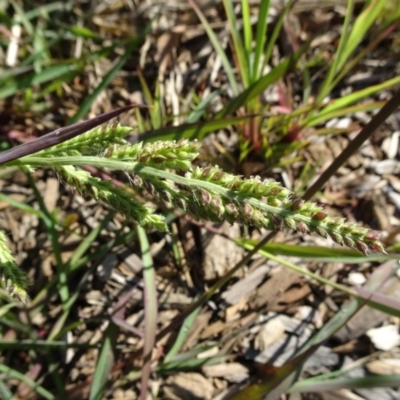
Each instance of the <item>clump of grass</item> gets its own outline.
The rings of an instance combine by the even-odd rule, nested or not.
[[[325,126],[327,121],[357,112],[380,108],[382,104],[378,101],[363,102],[374,95],[399,83],[400,77],[395,76],[380,83],[361,90],[353,91],[336,99],[330,99],[332,94],[347,75],[369,54],[398,27],[400,16],[399,11],[388,14],[385,10],[389,3],[384,0],[365,2],[360,12],[356,14],[354,1],[347,1],[345,16],[336,52],[325,59],[314,53],[309,51],[311,40],[301,45],[285,33],[292,48],[292,54],[287,54],[279,60],[272,61],[273,50],[282,31],[289,12],[295,1],[288,1],[279,13],[273,24],[269,23],[269,16],[273,13],[274,3],[267,0],[261,2],[256,14],[252,14],[248,2],[244,1],[236,3],[232,0],[222,0],[229,29],[230,49],[234,56],[230,58],[216,33],[195,1],[189,0],[220,60],[229,83],[229,88],[233,96],[216,115],[216,119],[233,114],[252,116],[243,122],[240,137],[241,160],[245,159],[249,152],[255,151],[264,156],[270,165],[284,165],[284,159],[307,144],[304,139],[312,135],[346,133],[346,129],[330,129]],[[300,66],[299,71],[302,77],[301,101],[295,101],[289,90],[281,81],[296,65]],[[269,118],[263,118],[263,111],[271,107],[271,104],[263,104],[262,95],[266,89],[274,86],[280,88],[280,112],[273,112]],[[313,88],[313,68],[316,64],[327,70],[318,88]],[[373,27],[376,33],[366,46],[359,46],[370,34]],[[252,23],[252,17],[256,17],[256,23]],[[266,74],[266,67],[271,70]]]

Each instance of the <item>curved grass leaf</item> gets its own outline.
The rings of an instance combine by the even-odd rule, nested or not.
[[[271,0],[265,0],[260,3],[260,7],[259,9],[255,39],[254,59],[252,67],[251,78],[251,82],[256,81],[260,76],[262,71],[262,67],[264,62],[262,58],[264,54],[264,50],[265,44],[267,40],[267,24]]]
[[[157,327],[157,317],[158,313],[157,296],[154,267],[149,244],[146,232],[142,227],[138,226],[137,230],[142,255],[143,265],[144,291],[144,309],[145,319],[144,336],[143,359],[143,364],[141,378],[141,393],[140,398],[143,400],[147,400],[148,386],[151,370],[152,353],[154,346]]]
[[[342,69],[344,65],[361,42],[371,27],[378,19],[387,0],[372,0],[357,18],[349,34],[347,32],[343,32],[341,39],[344,43],[343,49],[337,55],[338,61],[337,61],[335,73]]]
[[[280,367],[276,368],[272,366],[269,367],[264,375],[261,383],[253,384],[249,385],[232,396],[227,399],[230,400],[264,400],[278,398],[271,396],[266,397],[264,396],[269,395],[273,392],[282,393],[279,387],[288,377],[298,371],[307,360],[323,343],[319,343],[310,347],[310,348],[286,363]]]
[[[114,351],[118,334],[118,329],[114,323],[110,322],[104,334],[104,337],[102,345],[94,374],[90,392],[89,400],[101,400],[104,398],[104,394],[106,387],[108,375],[113,367],[114,361]]]
[[[383,90],[391,88],[400,83],[400,77],[396,77],[379,84],[370,86],[364,89],[354,92],[330,102],[327,106],[322,109],[314,116],[309,117],[304,123],[305,126],[312,126],[325,121],[336,116],[340,116],[344,114],[342,111],[347,107],[363,99],[373,95]],[[351,108],[348,112],[352,112]]]
[[[234,50],[243,87],[248,87],[249,83],[249,60],[251,41],[249,32],[251,30],[248,6],[249,5],[242,7],[243,19],[245,34],[247,37],[246,44],[247,50],[245,47],[242,39],[239,34],[239,25],[236,17],[232,0],[223,0],[223,2],[230,29]],[[244,1],[242,4],[248,2]]]
[[[266,75],[262,77],[252,84],[228,103],[221,111],[216,114],[216,118],[222,118],[232,114],[251,100],[262,94],[266,89],[266,88],[275,83],[292,69],[295,67],[297,62],[301,56],[305,53],[309,46],[309,42],[301,47],[297,52],[287,58],[274,68]]]
[[[0,373],[4,374],[3,381],[6,376],[9,379],[15,379],[23,383],[34,391],[44,399],[49,400],[55,400],[56,398],[54,395],[36,382],[31,379],[27,376],[3,364],[0,364]]]
[[[393,299],[389,299],[383,295],[374,295],[373,292],[366,287],[365,289],[349,288],[326,279],[319,275],[315,274],[307,269],[275,256],[261,248],[258,253],[267,258],[277,262],[302,275],[313,279],[324,285],[327,285],[337,290],[347,294],[361,303],[384,312],[385,313],[396,317],[400,317],[400,301]],[[244,247],[248,250],[252,250],[255,246],[246,244]],[[388,261],[389,263],[393,263],[395,261]],[[396,272],[394,268],[393,273]]]
[[[368,376],[357,378],[351,378],[339,377],[334,379],[330,379],[324,374],[317,377],[318,379],[313,378],[311,379],[306,379],[295,383],[287,392],[292,394],[297,393],[302,393],[306,392],[310,393],[315,392],[322,392],[339,390],[344,389],[367,389],[378,388],[399,387],[399,375]]]
[[[273,255],[279,255],[297,257],[304,259],[311,259],[320,261],[350,263],[358,264],[364,262],[370,262],[374,261],[379,262],[396,259],[400,258],[399,254],[373,254],[365,256],[356,251],[342,248],[337,248],[314,246],[307,245],[307,246],[290,245],[282,243],[268,243],[262,249]],[[238,245],[246,248],[252,248],[257,244],[257,240],[240,238],[235,240]]]
[[[362,307],[367,303],[364,299],[354,298],[341,308],[340,312],[336,313],[299,351],[298,354],[308,350],[313,345],[324,341],[329,338],[350,320],[351,317]],[[393,261],[389,261],[376,269],[369,278],[364,288],[371,291],[375,291],[379,289],[382,284],[395,272],[394,268],[397,263]],[[293,373],[286,379],[284,389],[279,393],[287,392],[289,389],[297,379],[298,373]]]
[[[176,357],[183,346],[186,339],[187,338],[191,328],[192,328],[197,317],[201,309],[200,306],[193,310],[188,317],[186,317],[181,327],[172,347],[165,357],[162,365],[170,363]]]
[[[112,67],[102,78],[100,83],[94,90],[91,94],[87,96],[80,106],[78,110],[74,116],[68,120],[68,124],[74,123],[86,115],[90,109],[93,103],[99,95],[109,84],[115,76],[121,69],[125,64],[130,57],[135,48],[138,46],[141,37],[132,39],[129,43],[124,44],[125,49],[124,53]]]
[[[49,82],[56,79],[60,79],[67,75],[70,75],[72,71],[78,74],[84,66],[84,63],[73,61],[62,63],[48,67],[41,72],[32,72],[21,75],[6,83],[0,74],[0,82],[4,81],[0,90],[0,99],[2,99],[14,95],[17,91],[24,90],[43,83]]]
[[[232,89],[235,94],[239,94],[239,88],[236,81],[236,77],[230,61],[227,56],[225,51],[221,44],[220,40],[213,30],[205,17],[196,3],[192,0],[188,0],[193,9],[196,13],[202,24],[214,48],[221,60],[222,65],[223,65]]]

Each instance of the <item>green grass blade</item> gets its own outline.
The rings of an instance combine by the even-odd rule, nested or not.
[[[69,2],[58,1],[46,4],[41,5],[37,5],[32,9],[28,11],[25,11],[20,8],[14,0],[12,2],[12,3],[17,13],[22,12],[26,21],[29,21],[36,18],[46,18],[46,19],[50,18],[48,14],[55,12],[65,11],[67,12],[71,11],[73,7],[73,3]]]
[[[138,131],[141,132],[145,131],[150,128],[149,124],[147,124],[147,119],[144,118],[141,113],[139,109],[135,109],[134,111],[135,113],[135,117]]]
[[[0,349],[3,351],[8,349],[13,350],[52,350],[64,351],[70,348],[80,349],[95,348],[100,348],[97,344],[82,343],[61,341],[36,340],[22,340],[18,339],[16,340],[0,340]]]
[[[295,257],[299,257],[303,259],[307,259],[328,262],[338,262],[359,264],[365,262],[381,262],[399,258],[399,254],[373,254],[365,256],[355,251],[341,248],[337,248],[314,246],[307,245],[307,246],[288,245],[283,243],[269,243],[262,248],[273,255],[279,255]],[[238,245],[244,247],[248,245],[253,246],[257,245],[257,240],[240,238],[235,240]]]
[[[68,281],[69,274],[75,270],[81,265],[83,265],[80,260],[84,253],[89,250],[90,246],[109,222],[114,214],[115,213],[110,213],[100,222],[96,228],[92,230],[88,236],[84,238],[70,259],[65,265],[66,276],[63,278]],[[72,307],[78,299],[84,283],[89,274],[88,270],[79,283],[75,288],[74,292],[69,296],[64,304],[63,312],[60,318],[55,322],[51,331],[49,334],[49,340],[54,340],[62,335],[65,331],[65,324],[71,311]],[[103,247],[101,252],[97,255],[102,256],[104,251],[110,250],[106,247]]]
[[[102,400],[104,397],[104,393],[106,388],[107,380],[109,374],[113,366],[114,362],[114,351],[118,334],[118,329],[114,323],[110,322],[104,334],[103,344],[102,345],[94,374],[89,397],[89,400]]]
[[[115,76],[121,69],[125,64],[138,44],[137,38],[136,38],[126,45],[126,48],[124,53],[115,64],[102,78],[101,82],[90,95],[85,98],[78,110],[73,117],[68,120],[67,124],[75,123],[86,115],[89,111],[93,103],[99,95],[109,84]]]
[[[64,28],[69,32],[75,37],[80,37],[85,39],[100,40],[98,41],[103,40],[103,37],[87,27],[76,25],[71,25],[73,26],[68,26]]]
[[[379,84],[371,86],[361,90],[349,94],[341,98],[334,100],[321,110],[316,115],[309,118],[304,121],[304,126],[312,126],[324,121],[329,118],[329,116],[341,109],[357,102],[367,97],[377,93],[385,89],[391,88],[396,85],[400,83],[400,77],[398,76]]]
[[[53,390],[57,395],[57,399],[64,400],[68,400],[68,395],[67,397],[65,381],[62,377],[60,369],[61,369],[61,365],[60,358],[53,353],[49,352],[45,354],[47,361],[49,374],[53,385]]]
[[[72,263],[72,260],[76,254],[80,252],[81,246],[78,247],[78,248],[69,261],[70,265],[70,273],[86,265],[90,262],[96,267],[102,259],[116,246],[121,245],[125,245],[135,239],[136,231],[132,231],[125,233],[117,232],[116,239],[109,241],[105,244],[94,254],[86,255]],[[39,311],[44,298],[45,300],[48,292],[55,282],[53,279],[44,289],[42,289],[32,301],[32,308],[35,307],[30,315],[34,316]],[[67,314],[67,311],[70,310],[73,304],[77,299],[86,281],[86,277],[92,272],[89,269],[82,278],[76,288],[75,292],[71,296],[65,307],[66,311],[63,313]],[[92,240],[91,235],[96,233],[100,233],[107,225],[107,218],[112,216],[114,214],[112,213],[102,221],[88,237],[88,240]],[[52,330],[53,335],[48,336],[53,340],[62,334],[62,330]],[[60,329],[63,329],[63,325],[60,323]],[[82,243],[82,247],[87,244]]]
[[[198,369],[204,366],[209,365],[218,364],[222,362],[226,361],[231,357],[224,355],[218,355],[220,356],[206,357],[202,357],[198,358],[191,356],[186,359],[178,361],[172,360],[170,363],[161,365],[157,370],[157,372],[164,373],[175,371],[189,370]]]
[[[331,281],[311,272],[307,269],[296,265],[276,256],[272,255],[263,249],[258,252],[260,254],[267,258],[277,262],[294,271],[304,276],[311,278],[324,285],[327,285],[360,301],[373,308],[377,309],[393,316],[400,317],[400,301],[393,300],[389,301],[384,295],[376,296],[371,298],[371,293],[368,288],[362,289],[355,289],[349,288]],[[247,245],[244,247],[248,250],[252,250],[255,246]]]
[[[0,99],[2,99],[15,94],[17,91],[29,88],[33,86],[52,81],[52,80],[62,78],[64,75],[69,74],[73,71],[77,73],[80,71],[84,64],[77,62],[73,61],[69,61],[69,62],[51,66],[39,73],[33,72],[17,78],[9,82],[4,84],[0,89]],[[0,83],[3,79],[0,74]]]
[[[33,340],[37,339],[36,331],[34,331],[30,325],[21,321],[21,319],[18,314],[9,312],[3,315],[1,321],[2,325],[10,328],[15,331],[25,335]],[[9,298],[6,297],[6,295],[2,295],[1,297],[9,301]]]
[[[48,64],[52,60],[48,51],[49,46],[46,42],[41,20],[40,19],[36,25],[35,31],[33,37],[33,48],[34,53],[40,54],[40,58],[35,60],[33,64],[36,72],[41,72],[42,68],[42,65]]]
[[[22,382],[40,395],[42,399],[51,400],[55,400],[56,398],[52,393],[48,391],[36,382],[31,379],[27,376],[3,364],[0,364],[0,372],[4,374],[11,379],[15,379]]]
[[[154,107],[149,109],[152,119],[153,127],[154,129],[161,128],[165,122],[165,113],[163,113],[163,102],[162,98],[160,94],[161,88],[160,81],[157,81],[156,84],[153,106]]]
[[[354,51],[363,39],[373,24],[381,13],[386,1],[387,0],[375,0],[371,2],[357,18],[351,30],[349,35],[345,35],[345,39],[343,41],[343,46],[338,53],[338,59],[336,64],[335,75],[341,70]],[[346,31],[342,33],[346,34]]]
[[[75,266],[84,255],[85,253],[89,251],[93,244],[93,243],[100,234],[102,230],[106,228],[109,223],[115,215],[115,212],[110,212],[99,222],[98,222],[97,226],[93,228],[89,234],[83,237],[78,247],[74,251],[72,256],[68,262],[70,264],[69,268],[72,272],[77,268]]]
[[[4,400],[13,400],[14,397],[12,393],[9,389],[6,383],[3,382],[3,378],[1,376],[0,379],[0,398]]]
[[[193,139],[201,140],[210,133],[247,120],[250,117],[233,117],[231,118],[220,118],[222,119],[215,118],[209,121],[203,122],[199,122],[188,124],[184,124],[177,126],[172,126],[141,133],[138,138],[139,141],[144,141],[144,142],[160,140],[171,140],[188,139],[195,140]]]
[[[342,29],[342,33],[337,52],[334,57],[334,60],[315,103],[320,104],[337,83],[336,77],[342,70],[354,51],[363,39],[368,31],[381,13],[385,3],[385,0],[375,0],[370,3],[357,18],[352,28],[350,30],[350,22],[354,6],[354,0],[349,0],[344,23]]]
[[[53,48],[58,45],[60,41],[64,38],[62,34],[61,34],[56,37],[46,42],[41,52],[38,48],[38,50],[31,54],[27,57],[22,60],[21,59],[20,67],[27,66],[31,66],[35,63],[39,61],[42,56],[42,52],[49,52],[50,49]],[[47,64],[51,64],[51,60],[46,60]],[[37,73],[39,71],[35,69]]]
[[[307,351],[293,358],[280,367],[276,368],[271,367],[269,372],[262,379],[260,383],[250,384],[229,398],[231,400],[262,400],[274,400],[279,398],[279,394],[283,394],[285,392],[284,388],[286,379],[300,370],[305,361],[317,350],[320,344],[318,344],[309,348]]]
[[[220,42],[220,40],[213,30],[205,17],[201,11],[193,0],[188,0],[189,3],[193,8],[205,29],[208,36],[215,50],[220,58],[223,65],[228,78],[230,84],[235,95],[239,94],[239,89],[236,80],[235,74],[228,58]]]
[[[248,54],[246,54],[246,50],[249,50],[244,47],[242,38],[240,36],[238,26],[238,22],[236,19],[235,12],[233,6],[232,0],[223,0],[225,10],[227,17],[234,48],[234,54],[237,59],[237,63],[241,78],[243,87],[248,87],[249,83],[249,71]],[[247,20],[243,22],[248,24],[245,27],[245,33],[251,28],[249,18],[247,15]],[[242,8],[244,18],[246,18],[246,8],[248,13],[248,4],[247,7]],[[249,44],[247,43],[251,49],[251,43]],[[241,2],[246,4],[246,1]],[[248,36],[246,40],[249,40]]]
[[[28,174],[28,179],[36,197],[40,210],[42,214],[42,219],[45,225],[51,241],[58,269],[58,280],[59,278],[58,286],[60,297],[64,305],[67,302],[70,296],[69,292],[68,281],[68,272],[62,259],[61,254],[61,250],[58,231],[57,230],[57,223],[54,218],[51,212],[47,208],[39,191],[32,177]]]
[[[31,21],[34,17],[35,16],[31,16],[27,15],[18,3],[14,0],[10,0],[10,3],[14,9],[15,13],[15,16],[14,23],[21,24],[22,24],[26,31],[29,37],[33,37],[35,33],[35,29]]]
[[[25,203],[21,202],[6,195],[2,193],[0,193],[0,200],[6,202],[12,206],[25,212],[40,218],[44,217],[42,212],[37,210]]]
[[[325,113],[323,108],[321,112],[321,116],[315,117],[317,118],[312,118],[312,122],[307,126],[311,127],[315,127],[315,125],[321,124],[335,118],[351,115],[353,115],[358,112],[366,112],[374,110],[381,109],[385,102],[381,101],[369,103],[358,103],[354,105],[350,106],[345,106],[342,108],[338,108],[333,111]],[[327,134],[334,132],[337,128],[332,129],[328,128],[321,128],[317,129],[315,128],[312,134],[315,135],[319,134],[319,132]],[[353,124],[344,130],[350,131],[359,130],[360,126],[357,124]],[[340,130],[337,131],[340,132]]]
[[[61,86],[61,84],[69,81],[75,77],[85,66],[106,56],[118,46],[117,44],[112,44],[92,53],[84,55],[80,60],[67,60],[54,65],[49,66],[41,72],[27,72],[22,69],[19,74],[15,75],[11,74],[7,71],[0,74],[0,80],[3,84],[0,87],[0,99],[13,95],[21,90],[27,90],[32,88],[32,86],[48,83],[50,85],[43,90],[39,97]],[[22,60],[21,65],[25,65],[26,60]],[[126,42],[131,43],[132,39]]]
[[[360,287],[362,288],[355,288],[354,291],[362,298],[368,301],[368,305],[375,308],[380,310],[389,315],[400,316],[400,301],[395,298],[387,296],[378,292],[374,292],[367,289]],[[392,311],[395,310],[395,312]]]
[[[14,302],[6,304],[0,307],[0,319],[1,321],[2,317],[6,315],[12,308],[16,307],[16,303]]]
[[[255,81],[261,76],[262,72],[262,67],[264,63],[262,59],[264,52],[264,48],[267,38],[267,34],[268,18],[270,7],[270,0],[265,0],[260,2],[260,8],[259,8],[257,25],[255,38],[255,42],[254,59],[252,67],[251,78],[251,84]]]
[[[4,83],[7,80],[16,78],[18,79],[24,74],[28,73],[32,71],[32,67],[31,65],[23,67],[20,65],[12,69],[4,71],[1,71],[0,76],[0,82]]]
[[[273,49],[275,45],[281,31],[284,20],[292,6],[296,0],[291,0],[285,5],[284,9],[280,13],[278,19],[274,25],[273,31],[267,43],[265,51],[263,64],[260,73],[260,76],[265,67],[270,61],[272,54]]]
[[[149,107],[149,112],[151,124],[152,129],[160,129],[163,123],[161,97],[159,96],[160,92],[160,82],[158,81],[156,82],[155,95],[153,96],[140,68],[138,71],[138,76],[143,92],[144,98],[146,102]]]
[[[244,54],[246,57],[248,71],[247,72],[248,79],[247,86],[251,81],[251,69],[252,71],[251,62],[252,50],[253,36],[252,31],[251,16],[249,4],[248,0],[242,0],[241,6],[242,6],[243,25],[244,49]]]
[[[180,370],[198,368],[202,366],[207,365],[218,363],[226,360],[231,356],[227,355],[218,355],[210,357],[198,357],[198,355],[210,349],[215,347],[215,344],[201,342],[194,346],[192,349],[180,354],[175,355],[168,363],[164,363],[157,368],[157,372],[167,372],[175,370]]]
[[[269,72],[269,73],[252,84],[226,105],[216,116],[216,118],[221,118],[234,113],[236,111],[251,100],[263,93],[267,87],[274,83],[284,76],[292,69],[295,67],[297,62],[301,56],[308,48],[309,44],[307,43],[300,48],[297,52],[287,58],[280,64]]]
[[[316,343],[323,341],[332,337],[335,332],[347,323],[347,322],[360,308],[366,304],[365,299],[353,298],[337,313],[313,336],[299,352],[300,353],[307,350],[311,346]],[[390,261],[384,264],[383,264],[374,271],[369,278],[364,288],[371,291],[377,291],[386,280],[395,273],[395,269],[393,268],[397,263]],[[294,377],[290,377],[290,379],[294,379]]]
[[[148,383],[150,376],[151,370],[152,352],[154,347],[157,325],[157,317],[158,311],[157,300],[157,296],[154,267],[149,244],[146,232],[142,227],[138,226],[137,231],[142,255],[143,265],[144,291],[144,307],[145,319],[144,338],[143,359],[143,363],[141,379],[141,394],[140,398],[143,400],[147,399],[148,387]]]
[[[338,71],[338,64],[342,53],[346,45],[348,33],[353,12],[354,4],[354,0],[348,0],[345,18],[344,22],[342,26],[341,36],[336,54],[334,55],[334,59],[321,87],[318,95],[316,100],[316,104],[319,105],[323,100],[330,92],[332,88],[331,86],[332,82],[336,75]]]
[[[296,383],[286,392],[291,393],[320,392],[333,391],[343,389],[363,389],[385,387],[399,387],[399,375],[368,376],[357,378],[348,378],[342,377],[334,379],[329,379],[325,378],[325,374],[318,376],[318,380],[314,379],[306,379]],[[323,379],[323,383],[319,381]]]
[[[394,30],[398,29],[400,22],[400,7],[397,15],[393,15],[393,20],[391,24],[383,29],[381,29],[379,33],[364,48],[356,53],[354,57],[345,64],[341,70],[334,79],[332,83],[332,88],[336,87],[341,80],[347,75],[348,75],[353,68],[360,64],[361,60],[363,59],[373,52],[381,42],[388,38],[388,37]]]
[[[198,122],[201,118],[206,112],[208,105],[217,97],[221,94],[221,90],[220,89],[218,90],[214,90],[198,104],[191,112],[187,117],[185,121],[186,124],[194,123]]]
[[[188,317],[186,317],[180,329],[177,337],[173,345],[163,361],[163,364],[167,364],[172,361],[174,357],[178,354],[184,344],[185,341],[201,309],[200,305],[193,311],[192,311]]]

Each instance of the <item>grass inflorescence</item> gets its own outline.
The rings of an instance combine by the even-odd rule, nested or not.
[[[384,253],[384,248],[379,239],[379,233],[339,218],[329,216],[316,203],[303,200],[277,182],[264,180],[259,177],[244,178],[241,176],[228,173],[216,166],[198,167],[192,168],[192,162],[197,157],[200,144],[196,141],[186,140],[132,144],[109,132],[105,135],[101,129],[96,129],[82,136],[84,145],[77,158],[75,153],[79,147],[79,137],[56,146],[49,152],[42,152],[45,157],[26,157],[17,165],[50,166],[59,171],[67,183],[83,194],[102,201],[122,214],[147,228],[154,228],[167,232],[167,227],[161,215],[155,214],[153,209],[135,199],[133,193],[126,188],[115,187],[111,182],[102,180],[79,168],[82,164],[123,170],[130,174],[133,186],[140,189],[145,189],[154,197],[184,211],[196,219],[217,222],[228,221],[273,230],[281,230],[285,228],[303,233],[315,233],[325,238],[330,237],[335,243],[355,249],[365,254],[372,252]],[[96,135],[101,139],[110,137],[111,147],[99,156],[92,157],[92,146],[87,156],[84,152],[87,148],[87,142],[95,142]],[[120,132],[129,131],[118,125],[116,129]],[[74,153],[70,156],[65,156],[72,148]]]
[[[134,191],[128,187],[116,187],[111,181],[92,176],[90,172],[83,170],[80,166],[89,165],[126,171],[129,175],[132,184],[136,189],[145,190],[154,198],[186,213],[196,219],[205,221],[237,223],[272,230],[281,230],[285,228],[306,234],[315,233],[325,238],[331,238],[335,243],[355,249],[365,254],[372,252],[385,253],[384,247],[379,238],[379,233],[356,224],[347,222],[344,218],[331,217],[316,203],[303,200],[277,182],[264,180],[259,177],[246,178],[226,172],[217,166],[193,167],[192,162],[197,158],[200,142],[183,139],[176,141],[165,141],[131,144],[122,137],[132,129],[118,125],[110,125],[106,128],[96,128],[85,134],[30,156],[11,162],[20,166],[45,167],[53,167],[66,183],[83,195],[101,201],[131,220],[148,229],[169,230],[162,214],[155,213],[153,208],[136,199]],[[2,286],[6,288],[10,294],[22,300],[26,298],[25,292],[26,280],[21,271],[16,267],[3,238],[1,247],[3,260]]]
[[[196,167],[193,171],[187,172],[184,178],[185,184],[165,180],[159,181],[151,177],[139,181],[154,196],[161,200],[171,203],[174,207],[182,209],[196,219],[218,222],[227,221],[231,223],[237,222],[243,224],[273,230],[281,230],[285,228],[298,231],[304,234],[313,232],[325,238],[330,237],[335,243],[355,249],[365,254],[372,252],[384,253],[384,248],[379,239],[379,233],[359,225],[347,222],[344,218],[329,217],[317,203],[304,201],[275,181],[262,181],[260,177],[253,177],[248,179],[225,172],[218,167],[208,167],[204,168]]]

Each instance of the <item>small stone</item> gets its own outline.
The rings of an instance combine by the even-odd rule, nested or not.
[[[385,325],[381,327],[368,330],[366,334],[370,339],[378,350],[387,351],[391,350],[396,347],[400,345],[400,335],[397,326],[389,324],[391,325]]]
[[[362,273],[358,272],[351,272],[348,277],[349,284],[353,286],[361,286],[366,282],[366,278],[365,277]]]

